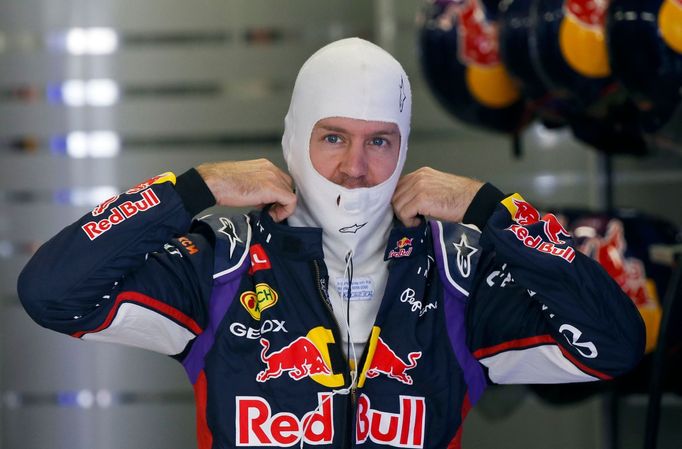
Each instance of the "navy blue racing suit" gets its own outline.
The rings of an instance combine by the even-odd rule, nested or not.
[[[341,344],[341,329],[331,309],[320,229],[291,227],[274,222],[266,211],[228,217],[216,213],[194,221],[192,217],[216,202],[200,176],[193,169],[176,178],[172,173],[161,174],[103,203],[42,246],[22,271],[17,289],[25,309],[38,324],[86,340],[114,342],[153,350],[173,357],[182,364],[195,390],[199,449],[271,446],[446,448],[460,446],[462,419],[490,383],[557,383],[609,379],[631,369],[644,353],[644,326],[632,302],[597,263],[574,250],[570,236],[553,215],[541,215],[517,193],[507,197],[488,183],[480,190],[464,216],[464,224],[429,221],[411,229],[395,224],[386,247],[389,274],[384,296],[354,380]]]

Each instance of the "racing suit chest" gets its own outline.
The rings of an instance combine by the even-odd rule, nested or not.
[[[266,214],[250,215],[251,237],[247,255],[241,265],[227,275],[216,278],[209,309],[224,310],[224,316],[216,323],[214,340],[205,351],[203,369],[196,377],[206,394],[205,414],[214,447],[299,445],[323,445],[329,447],[444,447],[453,439],[459,425],[467,387],[448,338],[443,309],[444,295],[428,226],[394,229],[387,244],[386,257],[390,259],[388,284],[365,350],[358,364],[357,380],[352,384],[351,370],[341,347],[340,328],[333,315],[327,295],[328,281],[322,253],[320,232],[311,228],[292,228],[272,222]],[[448,427],[427,425],[434,422],[454,424]]]

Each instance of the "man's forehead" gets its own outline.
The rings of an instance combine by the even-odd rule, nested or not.
[[[380,121],[374,121],[344,117],[328,117],[319,120],[315,125],[314,129],[337,132],[361,132],[374,134],[391,135],[401,135],[397,123]]]

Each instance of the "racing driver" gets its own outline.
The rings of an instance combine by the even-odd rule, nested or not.
[[[401,65],[380,47],[355,37],[331,43],[314,53],[301,68],[293,90],[282,141],[289,176],[266,160],[207,163],[180,174],[162,173],[106,201],[43,245],[23,270],[17,287],[25,309],[38,324],[84,340],[115,342],[168,354],[182,364],[195,390],[199,448],[270,447],[459,448],[463,418],[490,383],[561,383],[611,379],[637,364],[644,349],[644,328],[635,306],[597,263],[576,251],[569,234],[553,214],[542,215],[518,194],[505,195],[490,184],[424,167],[401,178],[407,153],[411,108],[410,83]],[[231,216],[214,213],[192,222],[192,217],[213,205],[261,208],[248,214]]]

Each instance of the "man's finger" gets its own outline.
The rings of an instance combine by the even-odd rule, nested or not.
[[[415,226],[420,222],[417,216],[419,213],[419,206],[415,200],[415,193],[411,190],[405,190],[399,195],[394,197],[393,202],[393,208],[396,215],[403,224],[408,227]]]
[[[295,209],[297,202],[297,197],[293,192],[285,187],[279,186],[271,191],[272,195],[272,205],[269,211],[272,218],[277,222],[279,222],[285,219],[292,214]]]
[[[294,212],[296,205],[295,199],[293,202],[286,204],[275,203],[269,210],[271,216],[275,222],[280,222],[284,220],[290,216]]]

